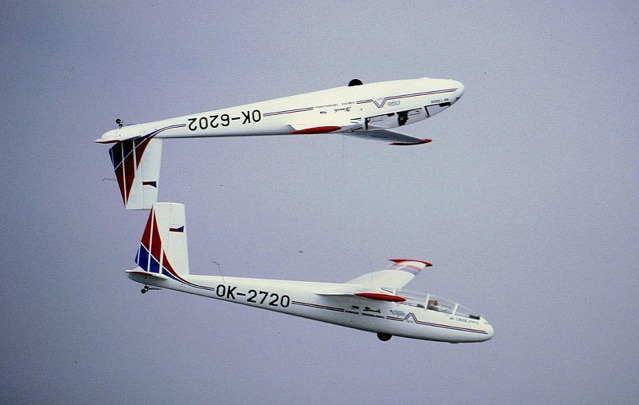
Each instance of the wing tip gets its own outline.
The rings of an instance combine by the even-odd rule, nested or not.
[[[409,146],[420,145],[432,142],[432,139],[425,138],[415,142],[393,142],[389,144],[392,146]]]
[[[315,127],[303,128],[298,130],[294,130],[291,134],[297,134],[301,135],[310,134],[316,134],[329,133],[341,130],[343,128],[340,126],[319,126]]]
[[[432,263],[420,260],[410,259],[389,259],[393,262],[398,264],[404,262],[416,262],[421,263],[425,265],[425,267],[432,267],[433,265]]]
[[[361,292],[353,294],[358,297],[366,298],[375,300],[391,302],[403,302],[407,300],[403,297],[399,296],[390,294],[373,292]]]

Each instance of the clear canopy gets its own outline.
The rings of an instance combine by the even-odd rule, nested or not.
[[[467,308],[459,304],[444,298],[432,294],[403,290],[392,291],[397,295],[407,299],[399,304],[421,308],[463,317],[474,319],[480,319],[480,316],[474,314]]]

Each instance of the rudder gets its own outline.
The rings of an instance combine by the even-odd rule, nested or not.
[[[157,200],[160,170],[162,147],[162,141],[151,136],[146,136],[117,142],[109,151],[117,180],[126,209],[150,209]]]
[[[182,276],[189,274],[189,266],[187,240],[185,221],[185,208],[183,204],[175,203],[155,203],[150,213],[135,260],[139,267],[145,272],[163,276],[183,282]]]

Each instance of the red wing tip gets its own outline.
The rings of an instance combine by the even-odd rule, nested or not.
[[[392,146],[408,146],[419,145],[428,143],[432,142],[432,139],[422,139],[422,140],[414,142],[395,142],[389,144]]]
[[[391,261],[395,263],[408,262],[416,262],[424,264],[427,267],[432,267],[433,265],[432,263],[424,261],[412,259],[391,259]]]
[[[317,127],[309,128],[293,131],[292,134],[316,134],[333,132],[341,129],[341,127],[339,126],[321,126]]]
[[[392,295],[388,294],[374,293],[369,293],[363,292],[365,293],[356,293],[355,295],[359,297],[372,299],[377,300],[393,302],[402,302],[406,300],[406,299],[400,296]]]

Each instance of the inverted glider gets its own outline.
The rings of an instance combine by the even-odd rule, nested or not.
[[[421,139],[395,132],[390,129],[411,124],[431,117],[449,107],[462,97],[465,88],[459,81],[444,79],[422,78],[364,84],[355,78],[347,86],[255,103],[147,123],[125,126],[118,120],[119,127],[103,134],[96,142],[101,143],[114,143],[109,152],[125,206],[129,209],[149,209],[157,199],[161,156],[161,139],[172,138],[230,137],[244,136],[342,134],[388,142],[392,145],[415,145],[427,143],[430,139]]]
[[[380,340],[385,341],[394,336],[454,343],[487,341],[493,337],[493,328],[484,317],[477,315],[461,305],[434,295],[407,291],[402,288],[430,264],[419,260],[399,259],[392,260],[393,264],[385,269],[363,275],[345,283],[329,283],[196,275],[190,274],[187,246],[187,234],[184,205],[176,203],[155,203],[150,213],[136,257],[137,268],[126,272],[129,278],[144,285],[142,294],[154,289],[169,289],[307,318],[376,333]]]

